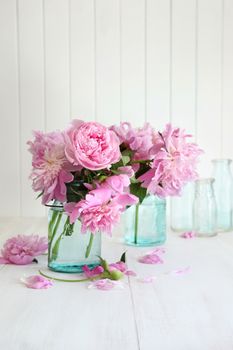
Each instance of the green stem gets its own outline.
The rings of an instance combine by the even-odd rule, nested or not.
[[[139,202],[136,206],[135,211],[135,218],[134,233],[134,244],[136,245],[138,242],[138,222],[139,216],[138,218],[139,214],[139,204],[140,206]]]
[[[57,278],[49,276],[45,274],[40,270],[39,269],[39,274],[49,279],[63,282],[84,282],[92,280],[90,278],[78,280],[69,280]]]
[[[52,216],[48,226],[48,237],[49,243],[52,237],[52,235],[54,223],[56,219],[59,212],[54,210],[52,214]]]
[[[89,257],[93,242],[94,236],[91,232],[89,242],[86,249],[85,258],[88,258]]]
[[[62,212],[58,212],[58,215],[55,216],[58,216],[54,228],[52,232],[52,234],[49,244],[48,256],[48,260],[50,261],[52,246],[53,241],[56,235],[57,230],[59,226],[62,216],[63,213]]]

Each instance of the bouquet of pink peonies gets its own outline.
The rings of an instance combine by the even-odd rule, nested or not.
[[[197,176],[196,168],[198,157],[202,152],[195,143],[188,142],[189,137],[184,130],[167,125],[164,131],[160,132],[156,131],[147,123],[141,128],[133,128],[130,123],[123,122],[118,126],[106,127],[96,122],[86,122],[79,120],[73,120],[70,126],[64,131],[45,133],[38,131],[34,132],[34,140],[28,142],[29,150],[32,155],[32,167],[31,178],[34,191],[39,192],[43,204],[47,204],[52,201],[62,202],[69,220],[66,224],[66,230],[72,230],[72,225],[80,219],[82,234],[88,231],[94,234],[101,231],[110,235],[114,226],[119,220],[121,213],[125,211],[127,207],[142,201],[148,193],[163,197],[180,194],[182,188],[187,182],[195,180]]]

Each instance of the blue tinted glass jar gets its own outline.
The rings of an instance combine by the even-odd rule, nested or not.
[[[87,264],[91,269],[99,264],[99,257],[101,254],[101,234],[97,232],[94,236],[89,232],[81,233],[81,224],[78,219],[74,224],[69,224],[69,218],[65,213],[61,204],[57,203],[50,207],[48,218],[48,238],[49,242],[48,255],[48,266],[51,270],[59,272],[76,273],[82,272],[82,267]]]
[[[140,246],[147,246],[160,245],[164,243],[166,239],[166,200],[160,198],[156,196],[147,195],[141,204],[135,205],[128,208],[123,215],[124,227],[125,242],[129,245]]]
[[[204,237],[209,237],[213,236],[217,234],[217,220],[216,222],[217,215],[217,211],[216,202],[214,194],[213,186],[214,178],[207,178],[205,179],[200,179],[195,182],[195,197],[193,207],[193,228],[197,236]]]
[[[232,161],[229,159],[216,159],[212,160],[213,168],[213,177],[215,178],[214,185],[214,189],[217,207],[217,227],[219,232],[230,231],[232,228],[232,212],[233,190],[233,183],[231,171],[230,166]]]

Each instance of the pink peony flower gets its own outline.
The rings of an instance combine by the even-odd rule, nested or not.
[[[23,265],[31,263],[35,257],[42,254],[47,250],[48,246],[47,239],[44,237],[40,237],[37,235],[32,235],[28,236],[24,235],[19,235],[8,239],[5,243],[1,252],[2,256],[0,259],[0,263],[3,263]]]
[[[125,210],[126,206],[136,203],[139,199],[137,197],[129,194],[120,194],[112,198],[112,190],[107,188],[103,188],[99,188],[91,191],[87,194],[85,199],[80,201],[77,203],[67,203],[65,206],[65,210],[67,214],[70,218],[70,222],[73,223],[79,218],[80,218],[82,225],[81,232],[84,233],[88,231],[95,233],[99,231],[111,234],[114,225],[119,221],[121,212]]]
[[[139,181],[141,181],[143,187],[147,188],[148,192],[163,197],[170,195],[172,196],[180,194],[182,188],[187,182],[195,180],[198,176],[196,169],[197,162],[199,155],[203,153],[195,143],[189,143],[185,140],[191,135],[186,135],[182,129],[174,128],[168,123],[164,132],[160,135],[160,139],[156,138],[157,142],[151,152],[155,153],[153,162],[149,171],[139,177]]]
[[[119,140],[115,133],[104,126],[96,122],[85,122],[78,120],[74,120],[71,126],[66,133],[66,137],[67,143],[65,151],[68,159],[72,164],[76,165],[80,165],[88,169],[93,170],[98,170],[111,167],[109,166],[114,163],[118,162],[120,160],[121,156],[119,145]]]
[[[65,183],[70,183],[73,179],[73,175],[69,172],[73,167],[68,162],[65,155],[65,147],[63,133],[55,132],[45,134],[38,131],[34,133],[35,138],[33,142],[29,141],[28,143],[30,151],[32,155],[32,164],[33,168],[30,177],[33,182],[32,186],[35,191],[43,192],[42,203],[45,204],[54,199],[63,202],[66,198],[66,188]]]
[[[91,269],[86,265],[82,267],[82,269],[84,273],[87,278],[92,278],[97,276],[103,273],[104,271],[103,267],[99,265],[100,266],[97,266],[92,269]]]
[[[129,147],[133,151],[135,151],[133,159],[136,160],[144,160],[151,159],[152,157],[151,151],[154,145],[155,132],[149,123],[145,123],[145,125],[141,128],[133,128],[130,123],[123,122],[118,126],[111,126],[110,129],[114,131],[117,135],[120,140],[120,142],[124,144]]]
[[[26,278],[23,278],[22,280],[28,288],[37,289],[47,289],[53,286],[53,282],[40,275],[33,275]]]

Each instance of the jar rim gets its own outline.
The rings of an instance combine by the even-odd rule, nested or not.
[[[209,178],[200,178],[196,180],[195,181],[196,184],[198,184],[201,183],[199,184],[206,183],[211,183],[215,181],[216,180],[212,177],[207,177]]]
[[[232,159],[228,158],[216,158],[211,160],[213,163],[218,162],[227,162],[231,163],[232,161]]]

